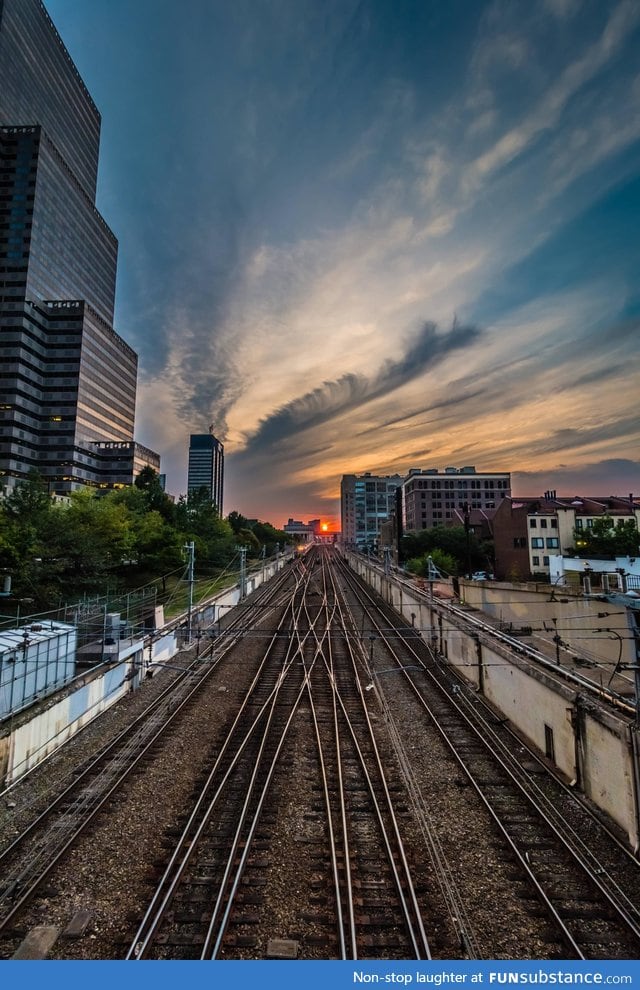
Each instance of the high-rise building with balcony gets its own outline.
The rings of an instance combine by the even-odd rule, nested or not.
[[[224,445],[210,432],[206,434],[199,434],[191,435],[189,448],[187,488],[189,494],[205,489],[210,499],[215,505],[220,516],[222,515],[224,470]]]
[[[403,480],[402,475],[378,476],[367,472],[362,475],[343,475],[341,482],[341,538],[344,543],[362,549],[379,550],[380,534],[382,524],[395,514],[396,492]]]
[[[6,491],[36,468],[54,492],[68,492],[87,484],[104,487],[131,482],[140,457],[133,440],[138,356],[113,328],[118,242],[95,206],[101,117],[41,0],[0,0],[0,474],[0,484]],[[113,458],[113,443],[131,449],[131,458]],[[151,466],[160,467],[157,455],[149,451]]]

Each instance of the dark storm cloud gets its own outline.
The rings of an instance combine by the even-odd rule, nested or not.
[[[321,386],[293,400],[262,421],[257,431],[252,436],[244,453],[253,455],[253,450],[276,446],[304,430],[327,423],[338,416],[361,407],[365,403],[394,391],[417,378],[444,359],[451,352],[461,349],[477,340],[482,332],[477,327],[455,323],[449,333],[438,333],[437,325],[431,321],[426,321],[414,341],[400,360],[386,360],[375,377],[369,378],[361,374],[348,373],[333,381],[327,381]]]
[[[563,464],[556,465],[544,472],[512,472],[512,488],[521,495],[531,495],[547,490],[550,477],[557,493],[567,495],[576,494],[596,496],[615,495],[622,496],[640,493],[640,461],[623,458],[610,458],[591,462],[586,462],[576,467],[568,467]]]

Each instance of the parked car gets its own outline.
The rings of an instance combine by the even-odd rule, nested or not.
[[[471,580],[476,581],[483,581],[494,580],[493,575],[486,571],[477,571],[472,574]]]

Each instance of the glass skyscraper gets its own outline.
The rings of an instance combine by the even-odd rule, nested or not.
[[[206,489],[210,499],[214,502],[219,514],[222,515],[224,470],[224,445],[211,433],[191,435],[190,442],[188,464],[188,478],[187,485],[189,493],[194,493],[201,489]]]
[[[113,329],[118,242],[95,206],[101,117],[41,0],[0,0],[0,470],[2,487],[9,488],[35,468],[43,475],[51,491],[65,493],[87,484],[105,487],[130,483],[142,449],[133,442],[138,356]],[[149,451],[146,461],[158,471],[160,457]]]

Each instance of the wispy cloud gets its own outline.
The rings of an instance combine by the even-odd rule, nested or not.
[[[386,360],[376,374],[369,378],[361,374],[347,373],[336,381],[328,381],[312,391],[294,399],[262,421],[258,429],[249,439],[245,453],[251,455],[255,449],[268,449],[273,445],[286,441],[300,431],[323,425],[337,416],[353,412],[364,404],[382,396],[388,396],[434,367],[448,354],[472,343],[480,336],[479,328],[456,324],[446,333],[439,333],[435,323],[427,321],[401,358]]]
[[[314,514],[335,499],[341,472],[404,469],[425,457],[434,465],[460,462],[521,471],[635,460],[629,453],[638,436],[628,415],[635,396],[639,249],[629,231],[640,210],[640,196],[630,188],[640,170],[640,6],[632,0],[482,0],[461,14],[457,5],[415,5],[409,20],[405,6],[367,0],[218,4],[192,0],[186,11],[144,0],[119,6],[116,20],[83,4],[68,25],[74,36],[99,16],[98,30],[84,29],[121,57],[116,76],[108,57],[80,65],[90,89],[98,87],[108,149],[103,212],[121,240],[118,329],[141,353],[138,435],[161,453],[172,491],[185,490],[187,434],[213,427],[226,443],[228,504],[252,515]],[[149,57],[141,41],[153,24]],[[50,0],[53,19],[66,5]]]

